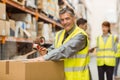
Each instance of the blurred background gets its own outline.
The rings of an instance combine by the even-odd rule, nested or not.
[[[38,44],[47,48],[52,45],[54,41],[55,33],[60,30],[63,29],[59,19],[59,11],[61,8],[68,7],[74,10],[76,15],[76,18],[83,18],[87,19],[88,23],[88,27],[87,32],[89,34],[90,40],[90,46],[91,48],[96,46],[96,37],[101,34],[102,34],[101,24],[105,21],[109,21],[111,24],[112,33],[118,37],[118,41],[120,41],[120,0],[0,0],[0,59],[3,60],[7,60],[12,59],[17,56],[24,55],[33,50],[33,45],[34,43]],[[89,55],[91,56],[90,67],[93,79],[94,80],[98,80],[97,72],[96,59],[96,55],[97,54],[93,53]],[[38,52],[35,54],[30,55],[26,58],[33,58],[39,56]],[[120,67],[118,71],[119,73],[120,76]]]

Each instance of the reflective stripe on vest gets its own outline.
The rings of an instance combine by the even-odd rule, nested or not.
[[[70,57],[71,58],[85,58],[89,55],[85,54],[77,54]]]
[[[97,56],[97,58],[115,58],[115,56]]]
[[[113,48],[107,48],[105,49],[97,49],[97,51],[114,51]]]
[[[87,67],[89,66],[86,66],[82,67],[75,67],[65,68],[65,72],[70,72],[79,71],[83,71],[89,68]]]

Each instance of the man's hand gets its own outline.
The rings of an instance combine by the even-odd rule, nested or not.
[[[95,48],[91,48],[90,50],[89,48],[89,53],[93,53],[93,52]]]
[[[89,53],[93,53],[94,51],[97,47],[92,47],[94,48],[89,49]]]
[[[43,47],[40,47],[38,50],[41,56],[42,54],[42,56],[46,54],[47,54],[47,49]]]

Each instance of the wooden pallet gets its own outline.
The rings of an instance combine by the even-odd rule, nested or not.
[[[25,0],[11,0],[13,1],[18,4],[19,4],[23,6],[25,5]]]

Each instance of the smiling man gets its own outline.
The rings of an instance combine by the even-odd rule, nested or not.
[[[87,56],[88,50],[88,38],[86,33],[75,24],[75,15],[73,10],[66,8],[62,9],[59,13],[60,19],[64,29],[58,32],[55,37],[55,41],[53,45],[48,49],[44,48],[39,49],[39,52],[43,54],[43,53],[46,55],[33,59],[36,60],[42,61],[53,60],[57,60],[64,59],[64,65],[65,77],[66,79],[64,80],[89,80],[89,76],[88,63],[89,62],[88,59],[88,54]]]

